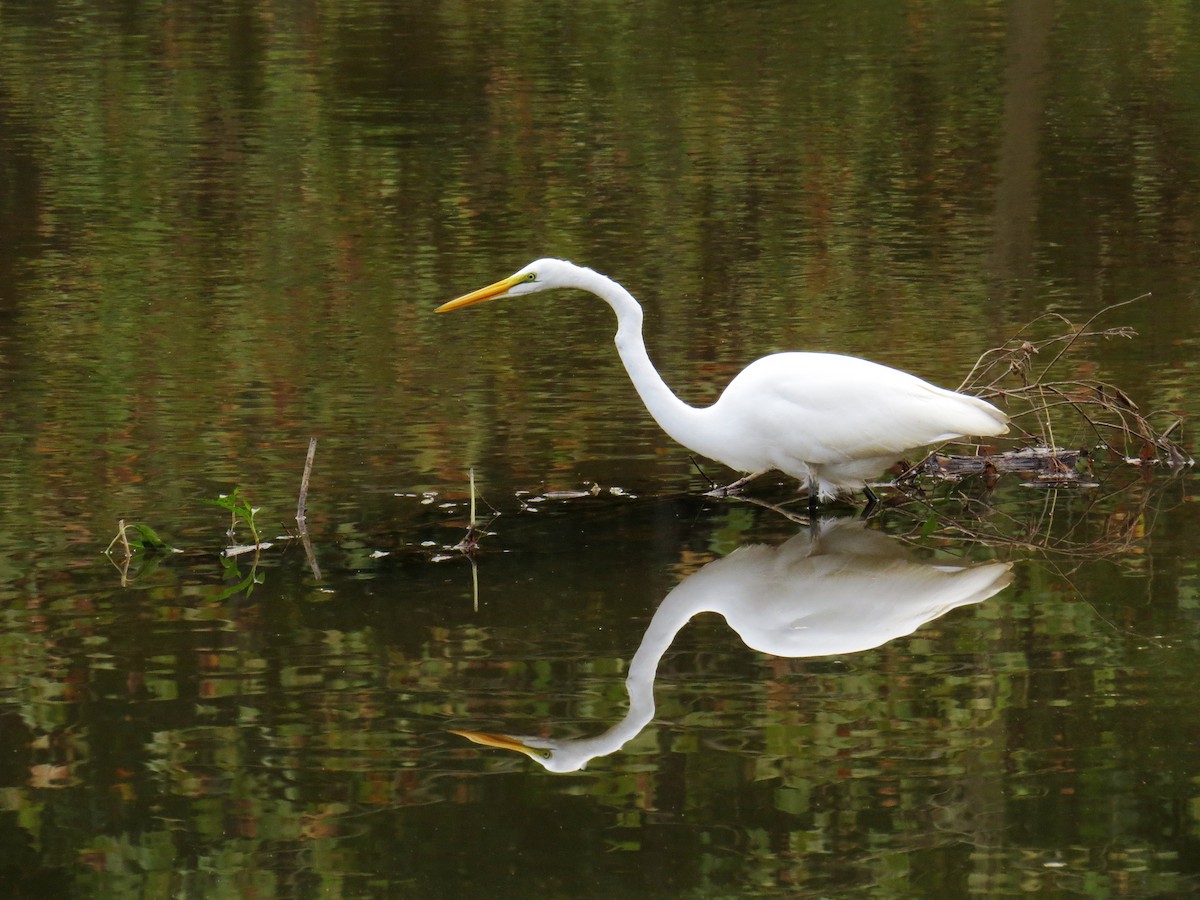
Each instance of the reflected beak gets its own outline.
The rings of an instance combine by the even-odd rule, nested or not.
[[[438,307],[434,312],[439,313],[447,312],[490,300],[504,297],[510,289],[519,283],[522,279],[514,275],[490,285],[467,294],[450,301]]]
[[[533,758],[542,755],[539,750],[529,747],[520,740],[514,737],[497,734],[455,730],[451,730],[450,733],[464,737],[473,742],[489,747],[520,752]]]

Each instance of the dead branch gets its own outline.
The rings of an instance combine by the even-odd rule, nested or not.
[[[1055,447],[1055,423],[1063,424],[1062,413],[1069,412],[1091,432],[1097,445],[1131,463],[1142,465],[1164,462],[1171,466],[1192,465],[1192,459],[1171,435],[1179,430],[1181,420],[1171,413],[1169,426],[1156,429],[1153,420],[1167,417],[1156,412],[1143,413],[1125,390],[1103,380],[1051,379],[1052,370],[1085,339],[1133,338],[1137,333],[1129,326],[1095,329],[1095,322],[1108,313],[1151,296],[1147,294],[1106,306],[1079,326],[1059,313],[1045,313],[1020,328],[1007,342],[982,353],[959,388],[987,399],[1006,399],[1012,417],[1027,439],[1037,442],[1041,448]],[[1031,333],[1048,321],[1064,330],[1045,337],[1034,338]],[[1021,423],[1023,419],[1034,419],[1035,427],[1024,427]],[[1042,365],[1041,359],[1049,354],[1049,360]]]

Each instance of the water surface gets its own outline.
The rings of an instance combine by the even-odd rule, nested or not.
[[[928,487],[928,497],[856,524],[848,507],[825,523],[868,535],[872,559],[916,573],[1004,571],[1012,583],[858,647],[827,631],[829,653],[776,653],[722,614],[696,614],[661,648],[639,651],[694,586],[752,556],[835,561],[858,595],[903,602],[900,571],[820,552],[820,534],[753,503],[703,499],[705,478],[645,413],[613,353],[611,311],[590,297],[556,294],[435,318],[436,304],[553,254],[614,276],[644,302],[649,353],[683,398],[704,405],[752,358],[784,348],[853,352],[956,387],[977,357],[1046,311],[1080,323],[1110,304],[1151,294],[1101,319],[1138,337],[1085,340],[1060,364],[1059,378],[1117,383],[1161,431],[1179,417],[1185,445],[1196,417],[1200,25],[1189,4],[1103,6],[1080,2],[593,4],[582,9],[491,0],[483,3],[77,4],[5,3],[0,10],[0,715],[0,882],[19,895],[172,896],[811,896],[1183,895],[1195,891],[1200,859],[1200,702],[1186,688],[1198,666],[1195,475],[1098,459],[1087,488],[1026,487],[1021,476]],[[305,453],[319,439],[307,511],[313,560],[296,539],[226,560],[228,514],[204,501],[240,487],[270,538],[291,529]],[[639,725],[571,772],[470,742],[452,731],[533,736],[578,747],[624,722]],[[102,555],[122,520],[149,525],[182,554],[138,555],[126,571]],[[452,547],[466,534],[471,469],[490,522],[473,562]],[[1066,412],[1052,423],[1057,444],[1094,447],[1097,434]],[[781,575],[751,597],[819,596],[812,583]],[[755,497],[787,504],[793,487],[769,478]]]

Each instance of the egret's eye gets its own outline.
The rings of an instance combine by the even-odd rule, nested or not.
[[[533,272],[529,272],[523,279],[528,282],[533,282],[537,280],[537,275]]]
[[[548,760],[552,758],[553,754],[551,750],[544,750],[542,753],[543,758]]]

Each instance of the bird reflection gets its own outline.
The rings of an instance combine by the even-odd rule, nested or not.
[[[452,731],[479,744],[522,752],[553,772],[581,770],[592,758],[613,753],[640,732],[651,721],[655,710],[653,690],[657,666],[679,631],[699,612],[718,612],[749,648],[780,657],[811,657],[848,654],[868,650],[905,635],[957,607],[981,602],[1001,591],[1011,580],[1008,562],[969,566],[935,565],[912,558],[901,543],[852,520],[832,520],[803,531],[780,546],[749,545],[707,565],[682,581],[659,605],[630,664],[626,684],[630,702],[627,716],[608,730],[591,738],[557,739],[466,731]]]

